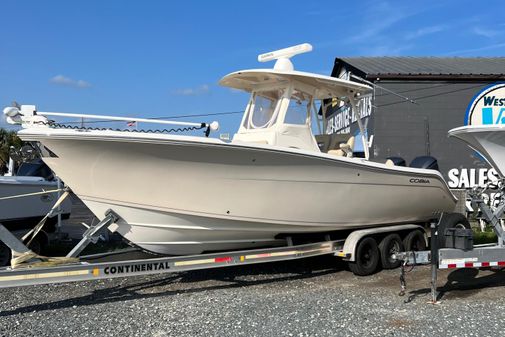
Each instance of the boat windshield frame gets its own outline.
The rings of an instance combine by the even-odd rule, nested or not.
[[[257,130],[266,129],[274,125],[277,121],[279,117],[279,112],[281,103],[286,93],[286,87],[279,87],[277,88],[272,88],[254,91],[251,94],[250,99],[242,120],[241,126],[247,130]],[[266,101],[270,101],[270,105],[266,111],[269,116],[266,121],[262,121],[259,126],[255,119],[258,115],[264,112],[264,107],[258,103],[261,103],[260,99],[264,99]]]
[[[260,87],[252,91],[239,128],[248,132],[254,132],[267,129],[282,124],[301,127],[306,126],[311,127],[312,112],[315,107],[315,100],[312,93],[303,86],[296,83],[286,83],[281,85]],[[289,117],[290,105],[294,102],[301,102],[306,111],[304,111],[305,117],[303,122],[290,122]],[[258,108],[258,101],[261,98],[271,101],[268,120],[264,120],[259,123],[255,118],[257,114],[262,112]],[[313,112],[317,115],[317,110]]]
[[[294,86],[291,91],[289,99],[289,103],[287,108],[284,113],[284,118],[282,123],[295,126],[300,126],[304,125],[311,126],[311,122],[312,110],[314,107],[314,97],[305,91],[300,89],[296,86]],[[305,117],[303,123],[291,122],[287,121],[289,120],[293,114],[290,114],[290,111],[295,111],[291,107],[291,103],[300,103],[301,106],[305,108],[305,113],[304,111]]]

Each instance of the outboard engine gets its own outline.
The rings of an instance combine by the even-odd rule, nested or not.
[[[393,162],[394,166],[401,166],[405,167],[406,165],[406,160],[400,157],[388,157],[387,160],[391,160]]]
[[[435,170],[439,170],[438,162],[436,158],[429,156],[420,156],[413,159],[409,166],[415,168],[419,168]]]

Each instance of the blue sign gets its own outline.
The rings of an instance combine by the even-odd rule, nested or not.
[[[489,86],[480,91],[472,100],[469,105],[466,112],[465,121],[465,125],[486,125],[505,124],[505,83],[498,83]]]

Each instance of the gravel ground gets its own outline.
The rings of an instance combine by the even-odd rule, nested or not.
[[[370,277],[356,277],[331,257],[319,257],[304,260],[144,277],[133,277],[121,279],[4,289],[0,289],[0,336],[63,336],[78,335],[101,336],[319,336],[492,336],[505,336],[505,328],[499,319],[505,310],[505,305],[502,299],[505,294],[505,271],[456,270],[451,273],[441,271],[438,285],[443,292],[441,305],[426,304],[429,299],[429,267],[417,267],[407,277],[409,293],[404,297],[399,297],[399,270],[383,271]],[[410,297],[410,303],[403,302]]]

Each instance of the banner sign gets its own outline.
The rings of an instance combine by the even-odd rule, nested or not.
[[[500,83],[498,84],[494,84],[485,88],[474,97],[468,107],[466,112],[465,121],[465,125],[482,125],[505,124],[505,83]]]

